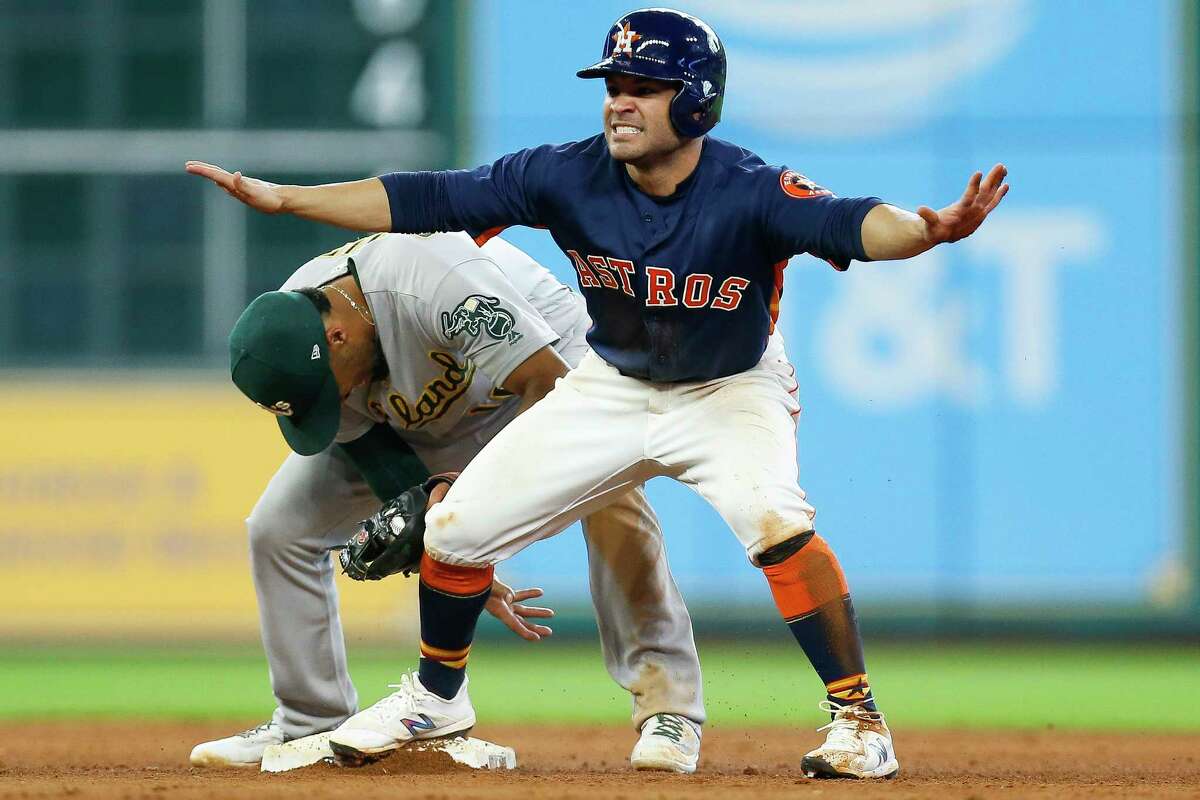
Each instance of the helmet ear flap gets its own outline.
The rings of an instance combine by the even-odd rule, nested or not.
[[[670,120],[677,133],[684,138],[697,138],[706,134],[718,123],[724,96],[718,92],[711,92],[703,96],[697,96],[693,87],[682,85],[670,104]]]

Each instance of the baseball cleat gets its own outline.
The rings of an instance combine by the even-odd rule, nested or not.
[[[475,725],[476,717],[468,696],[466,679],[454,698],[447,700],[427,690],[415,672],[402,676],[400,684],[388,686],[398,690],[351,717],[330,735],[330,747],[341,762],[353,765],[362,764],[412,741],[433,739],[465,734]]]
[[[664,771],[689,774],[695,772],[699,758],[701,738],[699,726],[686,717],[677,714],[661,713],[648,718],[642,725],[640,737],[631,754],[630,760],[633,767],[638,770]]]
[[[269,746],[280,744],[287,740],[281,727],[272,721],[261,725],[226,738],[202,743],[195,746],[190,755],[190,762],[193,766],[204,767],[258,767],[262,759],[264,750]]]
[[[802,760],[802,770],[808,778],[892,778],[897,774],[899,767],[892,744],[891,734],[881,713],[867,710],[858,705],[842,706],[823,700],[819,705],[822,710],[833,714],[833,721],[817,730],[828,730],[827,739],[822,746],[808,753]]]

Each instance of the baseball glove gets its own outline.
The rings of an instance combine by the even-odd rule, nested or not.
[[[340,547],[339,561],[345,574],[356,581],[379,580],[402,571],[407,576],[418,571],[424,549],[425,513],[431,491],[440,483],[453,484],[454,475],[444,474],[431,477],[424,483],[412,487],[385,503],[372,517],[363,521],[361,530]]]

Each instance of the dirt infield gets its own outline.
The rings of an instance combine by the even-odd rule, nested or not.
[[[246,770],[199,770],[186,764],[193,743],[229,733],[236,724],[64,723],[3,724],[0,728],[0,798],[252,798],[263,800],[304,797],[367,800],[371,798],[513,799],[560,798],[765,798],[767,794],[819,798],[1034,798],[1200,797],[1200,734],[1146,735],[1074,734],[1051,730],[1022,733],[901,731],[897,743],[902,770],[897,780],[868,783],[806,780],[798,771],[799,753],[819,739],[815,732],[774,729],[708,729],[700,771],[692,777],[633,772],[626,761],[634,734],[626,728],[546,726],[535,727],[479,726],[473,734],[516,747],[521,768],[510,773],[480,773],[454,767],[430,771],[428,763],[411,765],[408,775],[400,755],[362,769],[321,766],[275,775]]]

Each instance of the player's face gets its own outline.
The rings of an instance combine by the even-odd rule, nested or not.
[[[640,166],[678,150],[683,142],[670,124],[669,108],[676,91],[675,86],[668,82],[618,74],[605,77],[606,95],[604,106],[604,133],[611,155],[615,160]]]
[[[330,336],[330,367],[337,382],[340,396],[344,401],[354,389],[386,376],[387,372],[386,365],[378,348],[373,346],[373,342],[364,340],[344,339],[338,341],[336,336]]]

